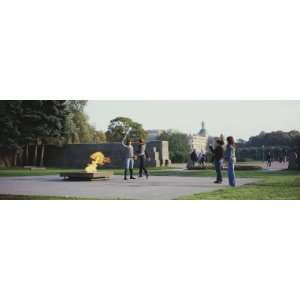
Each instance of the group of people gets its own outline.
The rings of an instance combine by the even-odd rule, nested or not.
[[[205,164],[207,160],[207,156],[203,153],[202,152],[198,155],[195,149],[194,149],[191,154],[190,156],[192,164],[193,164],[193,168],[197,162],[198,162],[200,166],[205,167]]]
[[[278,162],[284,164],[282,163],[287,163],[288,159],[288,154],[287,150],[282,150],[284,151],[279,152],[279,154],[277,154],[277,158]],[[271,167],[272,163],[274,159],[274,154],[272,155],[271,151],[268,151],[266,155],[266,163],[267,167]]]
[[[235,144],[234,139],[232,136],[228,136],[230,137],[227,137],[227,144],[225,150],[224,147],[224,141],[221,139],[217,139],[215,148],[213,148],[211,144],[209,147],[210,149],[213,154],[213,160],[216,172],[216,181],[213,183],[220,184],[223,182],[222,172],[223,164],[224,159],[227,163],[227,168],[229,185],[233,187],[237,186],[236,185],[236,178],[234,168],[236,161],[235,148]]]
[[[223,182],[222,172],[223,164],[223,160],[227,161],[228,171],[228,175],[229,185],[233,187],[236,186],[236,178],[234,170],[235,162],[236,164],[235,145],[234,138],[230,135],[227,139],[227,144],[224,150],[224,141],[221,139],[217,139],[215,148],[213,148],[211,144],[209,147],[213,155],[213,160],[216,172],[216,181],[213,183],[220,184]],[[135,179],[133,172],[134,164],[135,160],[139,160],[139,177],[143,177],[144,174],[148,180],[149,173],[145,166],[145,160],[150,158],[146,150],[146,144],[142,138],[139,139],[138,147],[138,151],[135,153],[134,147],[133,147],[131,139],[127,139],[127,142],[125,143],[127,137],[127,133],[122,140],[122,145],[126,148],[126,152],[124,174],[124,180],[128,180],[128,174],[130,179]],[[204,164],[206,160],[205,154],[201,154],[199,157],[195,151],[191,158],[193,162],[200,161],[200,163]]]
[[[137,160],[139,161],[139,177],[143,177],[143,173],[145,175],[148,180],[149,174],[149,173],[145,166],[145,162],[149,157],[149,156],[146,150],[146,146],[144,140],[145,139],[140,138],[139,140],[137,153],[135,153],[132,143],[131,139],[128,139],[126,143],[125,142],[127,136],[126,134],[122,141],[122,145],[127,149],[126,154],[125,161],[124,176],[124,180],[128,180],[128,171],[130,176],[129,178],[132,179],[136,179],[136,177],[134,177],[133,171],[134,165],[134,161]]]

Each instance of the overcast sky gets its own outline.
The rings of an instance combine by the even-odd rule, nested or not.
[[[207,131],[209,135],[232,135],[238,138],[248,139],[250,136],[255,135],[263,130],[268,131],[281,130],[285,131],[296,130],[300,130],[300,101],[89,101],[86,110],[91,122],[97,129],[106,130],[110,120],[119,116],[129,117],[142,124],[145,129],[176,129],[186,133],[197,133],[201,127],[202,120],[205,121]]]

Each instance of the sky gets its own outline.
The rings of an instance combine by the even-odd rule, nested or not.
[[[225,136],[232,135],[236,138],[242,138],[247,140],[251,136],[256,135],[263,131],[268,132],[278,130],[288,131],[293,130],[300,130],[300,101],[289,101],[285,100],[279,101],[186,101],[124,101],[94,101],[89,101],[85,110],[89,117],[91,124],[95,126],[98,130],[106,130],[111,120],[119,116],[128,117],[142,124],[145,129],[174,129],[189,134],[196,133],[200,130],[202,121],[204,121],[208,134],[214,136],[219,136],[222,132]]]

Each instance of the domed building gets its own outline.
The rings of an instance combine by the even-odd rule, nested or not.
[[[190,150],[192,151],[195,149],[198,153],[202,152],[203,153],[207,152],[208,143],[208,139],[207,130],[206,130],[204,121],[202,121],[201,126],[201,128],[198,134],[189,135],[189,140]]]
[[[201,128],[199,132],[199,135],[203,137],[207,137],[207,131],[206,130],[204,121],[202,121],[201,126]]]

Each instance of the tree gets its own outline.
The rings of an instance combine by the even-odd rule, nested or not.
[[[75,117],[73,113],[69,112],[67,116],[66,117],[65,124],[64,139],[64,143],[67,144],[73,144],[80,143],[79,132],[77,125],[75,121]]]
[[[246,144],[247,147],[260,147],[264,145],[265,146],[281,146],[286,147],[290,145],[292,141],[293,137],[297,136],[300,133],[294,130],[293,131],[287,132],[279,131],[275,131],[267,133],[262,131],[259,135],[250,137],[248,142]]]
[[[106,141],[106,137],[102,131],[97,131],[93,126],[89,124],[89,119],[87,115],[84,111],[87,101],[83,100],[69,100],[66,104],[68,113],[66,119],[65,123],[64,142],[68,144],[89,143],[101,143]]]
[[[293,148],[298,150],[299,152],[300,150],[300,133],[296,134],[298,135],[293,136],[290,146]]]
[[[65,130],[64,134],[65,140],[64,142],[68,144],[72,144],[81,143],[82,138],[85,137],[87,131],[88,123],[88,119],[84,112],[84,108],[86,105],[87,101],[75,100],[69,100],[66,104],[68,114],[67,115],[65,123]]]
[[[61,100],[52,100],[50,101],[43,101],[43,114],[42,119],[44,124],[41,127],[40,135],[39,139],[40,139],[42,145],[40,163],[41,167],[44,163],[44,156],[45,144],[52,139],[56,139],[56,141],[62,141],[63,137],[65,123],[66,117],[66,110],[65,101]]]
[[[79,112],[75,112],[73,118],[73,122],[75,123],[76,129],[76,134],[77,134],[79,139],[79,143],[89,143],[92,141],[93,137],[92,127],[91,126],[88,121],[88,116],[83,112],[77,111]]]
[[[95,130],[97,129],[93,128],[94,133],[93,134],[93,139],[94,143],[105,143],[106,141],[106,136],[104,132],[100,130]]]
[[[236,142],[238,144],[246,144],[246,140],[239,138],[238,138]],[[224,140],[224,139],[223,138],[223,140]]]
[[[170,130],[166,131],[163,131],[159,138],[161,140],[168,141],[169,143],[169,147],[170,157],[171,161],[181,163],[186,161],[189,155],[190,149],[188,138],[188,135],[187,135],[183,133]]]
[[[84,112],[84,109],[88,101],[86,100],[68,100],[66,104],[67,105],[67,109],[71,112]]]
[[[37,100],[33,101],[29,100],[25,101],[18,100],[16,101],[1,101],[0,114],[0,123],[1,129],[0,140],[3,147],[14,151],[14,160],[13,165],[16,165],[17,156],[23,152],[22,149],[26,146],[26,163],[28,163],[29,144],[35,144],[34,163],[36,166],[37,162],[38,146],[42,145],[40,164],[43,165],[44,145],[48,139],[53,138],[59,139],[62,135],[65,121],[65,101],[47,101]]]
[[[14,153],[13,166],[16,166],[17,162],[17,158],[20,153],[22,153],[22,136],[21,131],[22,125],[21,118],[23,110],[22,109],[22,102],[24,101],[18,100],[13,101],[0,101],[0,143],[2,148],[6,151],[12,152]]]
[[[36,100],[34,101],[23,101],[23,109],[22,122],[23,126],[22,131],[22,135],[25,143],[28,145],[28,143],[34,143],[35,145],[34,159],[33,162],[35,166],[37,164],[37,160],[38,148],[41,144],[41,151],[40,164],[42,167],[44,160],[44,146],[50,139],[58,141],[62,140],[64,131],[64,126],[67,112],[64,100]]]
[[[132,129],[128,137],[134,140],[139,140],[137,139],[141,138],[145,139],[147,136],[147,134],[140,123],[134,122],[132,119],[124,117],[118,117],[110,121],[110,123],[106,132],[106,137],[109,142],[120,142],[124,137],[126,133],[130,126]]]

